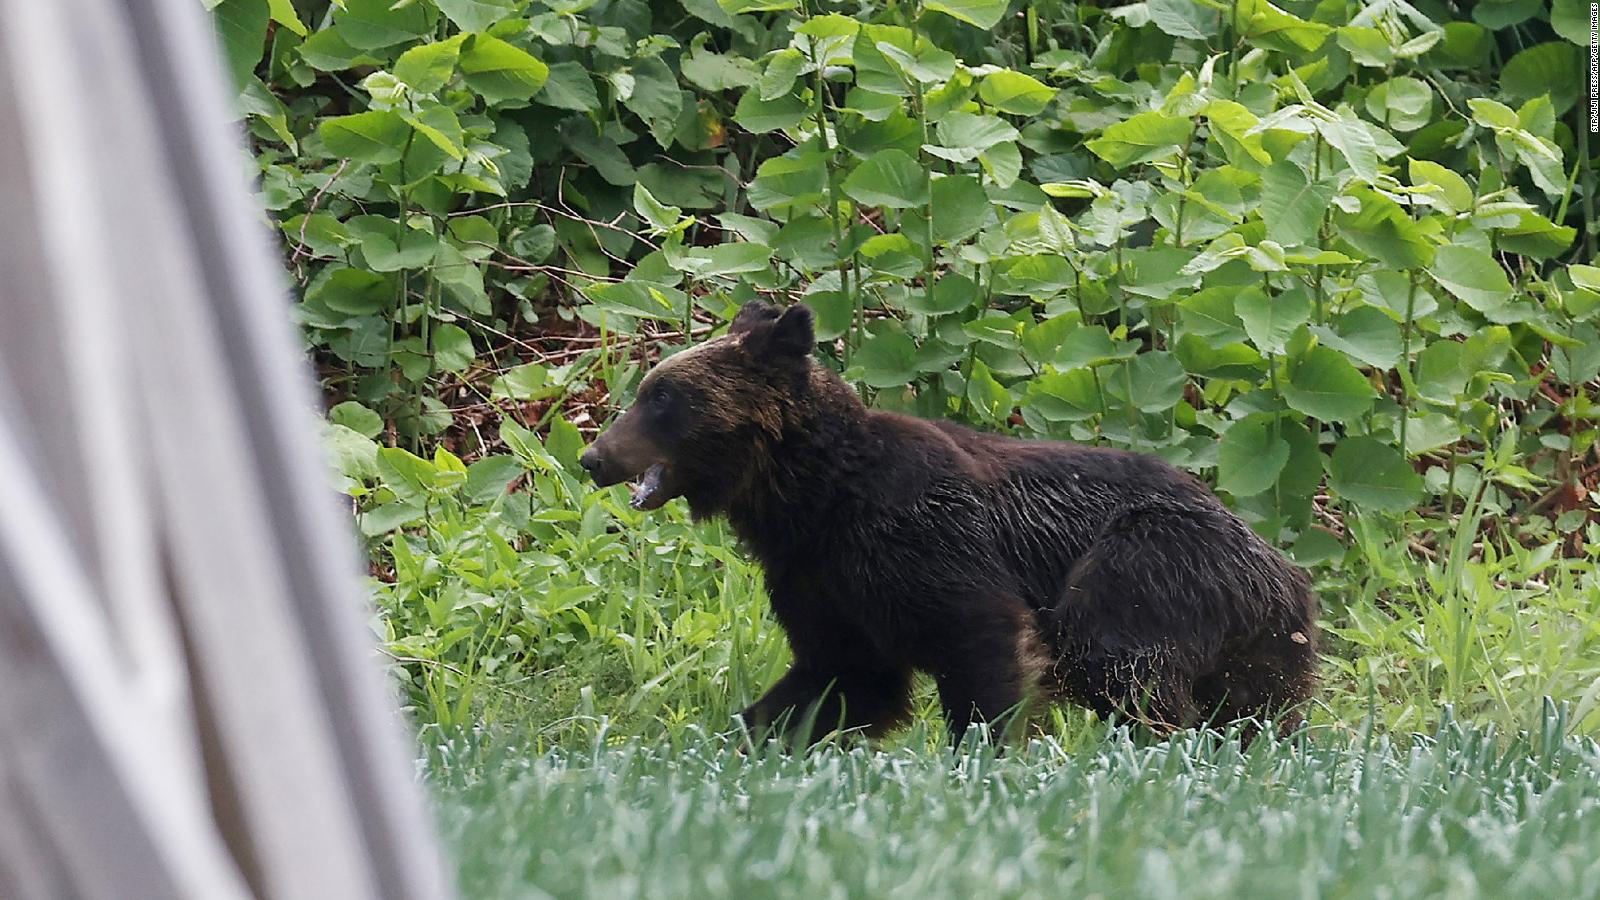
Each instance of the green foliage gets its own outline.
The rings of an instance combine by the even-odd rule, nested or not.
[[[266,49],[245,79],[268,207],[279,216],[304,288],[299,314],[343,396],[365,403],[413,444],[451,423],[435,399],[455,385],[485,400],[485,379],[527,358],[504,340],[566,317],[620,335],[694,331],[756,295],[806,299],[818,309],[829,354],[876,402],[1037,435],[1139,447],[1220,482],[1264,533],[1291,545],[1306,532],[1318,491],[1346,515],[1451,514],[1436,489],[1401,474],[1475,465],[1504,422],[1577,413],[1551,409],[1548,397],[1583,393],[1557,373],[1585,368],[1557,358],[1600,309],[1593,279],[1560,263],[1590,245],[1591,177],[1578,159],[1554,71],[1572,48],[1540,20],[1457,22],[1404,5],[1151,2],[1106,11],[1068,4],[1007,19],[1003,3],[892,7],[861,17],[788,4],[538,6],[514,0],[319,5],[225,1],[216,10],[233,60]],[[1585,426],[1561,449],[1526,447],[1535,490],[1592,449],[1594,431]],[[1534,40],[1493,77],[1464,56],[1499,27]],[[1353,478],[1334,450],[1354,438],[1405,490],[1376,489],[1372,472]],[[1410,422],[1433,414],[1456,421],[1457,439],[1421,446],[1409,440]],[[1451,350],[1489,326],[1505,326],[1506,352],[1488,357]],[[1249,445],[1272,463],[1243,476],[1220,470]],[[1292,456],[1276,422],[1298,415],[1309,436]],[[594,383],[583,375],[561,384],[555,402]]]

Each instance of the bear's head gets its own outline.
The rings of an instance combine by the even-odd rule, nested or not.
[[[739,311],[726,334],[673,355],[655,366],[641,382],[634,403],[581,455],[580,462],[601,488],[630,480],[636,483],[631,504],[637,509],[654,510],[672,498],[686,496],[696,517],[727,511],[730,501],[749,485],[771,449],[787,431],[801,425],[805,411],[814,405],[817,383],[827,381],[823,368],[812,359],[815,337],[811,311],[798,305],[785,309],[753,301]]]

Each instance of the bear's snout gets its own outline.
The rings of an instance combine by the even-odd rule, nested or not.
[[[619,475],[615,472],[613,467],[608,466],[606,458],[595,445],[591,445],[579,457],[579,465],[586,471],[599,487],[607,487],[623,480],[624,476]]]
[[[593,476],[602,465],[602,461],[599,454],[592,445],[582,453],[579,459],[579,465]]]

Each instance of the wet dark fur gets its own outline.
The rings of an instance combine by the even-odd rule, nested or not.
[[[1306,578],[1195,480],[1153,457],[1056,441],[1025,441],[868,409],[836,375],[810,358],[811,317],[798,306],[779,321],[773,308],[751,305],[736,320],[733,337],[648,377],[639,394],[661,400],[661,408],[619,428],[633,452],[650,452],[667,461],[695,517],[724,515],[764,568],[772,605],[794,651],[793,668],[744,713],[756,728],[814,717],[823,732],[837,724],[879,734],[907,718],[913,670],[934,675],[950,729],[959,736],[974,720],[996,721],[1039,687],[1105,714],[1132,717],[1160,730],[1256,716],[1291,725],[1314,684],[1316,604]],[[592,452],[597,470],[611,451],[603,436]]]

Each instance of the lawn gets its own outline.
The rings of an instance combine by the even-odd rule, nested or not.
[[[1261,739],[1242,752],[1236,742],[1198,733],[1154,744],[1117,733],[1071,745],[1045,738],[1003,755],[980,746],[956,754],[911,743],[893,749],[829,746],[804,757],[741,751],[736,741],[690,732],[673,741],[597,741],[590,747],[527,753],[460,740],[431,747],[429,768],[448,842],[457,855],[462,890],[469,897],[1174,897],[1315,896],[1584,897],[1600,895],[1600,748],[1592,739],[1561,739],[1562,720],[1552,710],[1542,730],[1512,741],[1492,730],[1449,723],[1430,735],[1394,737],[1375,732],[1313,733],[1288,743]]]

